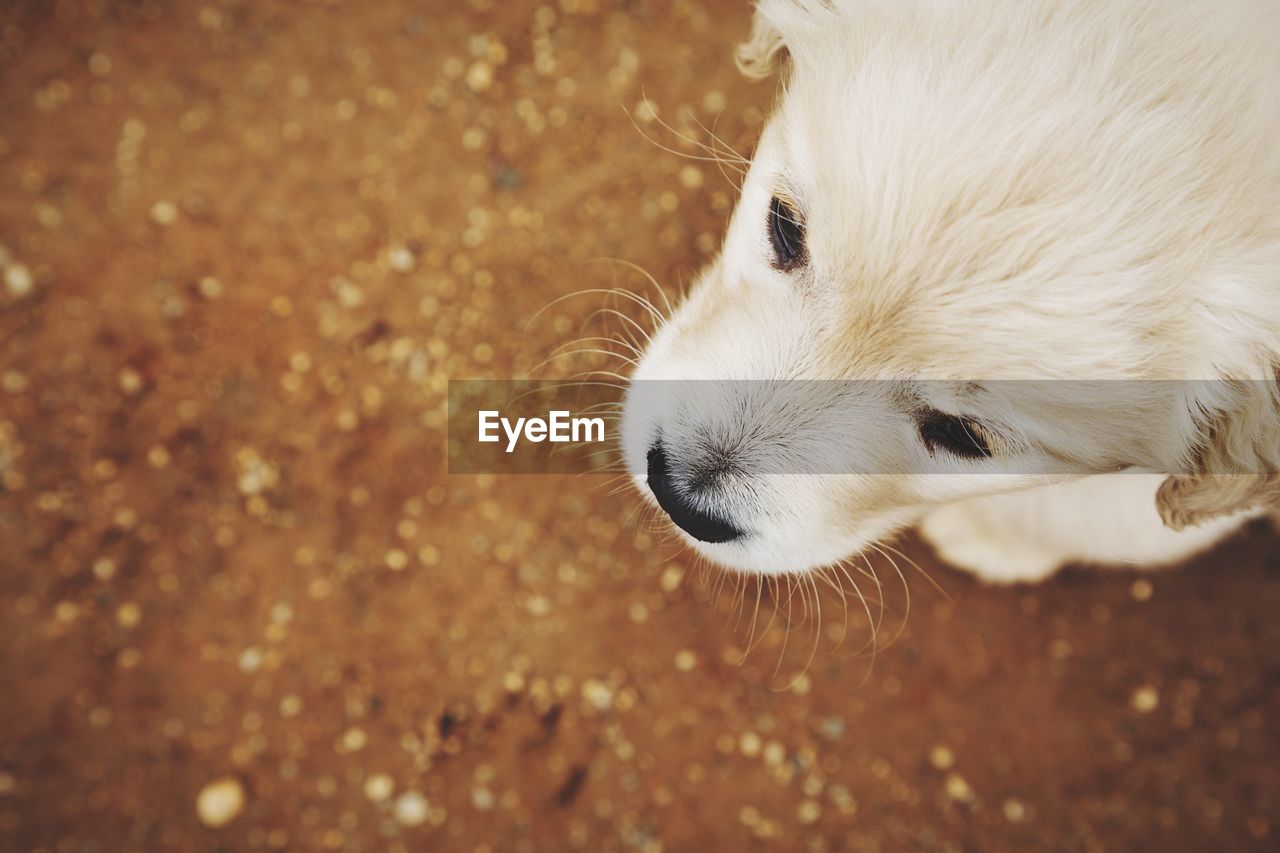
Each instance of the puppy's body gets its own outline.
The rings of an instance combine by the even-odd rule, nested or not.
[[[841,558],[933,511],[924,531],[953,559],[998,577],[1034,576],[1078,558],[1166,562],[1199,550],[1261,505],[1280,500],[1280,144],[1280,2],[1262,0],[953,0],[946,2],[764,0],[739,63],[757,77],[785,65],[785,92],[761,140],[721,256],[657,335],[635,371],[635,379],[890,379],[902,383],[896,393],[820,401],[790,421],[727,390],[719,415],[678,398],[665,413],[627,406],[623,450],[638,480],[653,479],[655,451],[666,495],[682,495],[690,510],[727,521],[741,535],[693,545],[722,564],[758,571],[801,571]],[[850,472],[867,470],[861,459],[893,459],[901,476],[836,475],[806,482],[766,481],[732,458],[709,486],[689,474],[738,451],[753,460],[769,453],[743,440],[759,433],[849,446]],[[1006,380],[1208,380],[1114,400],[1063,401],[1009,401],[982,382]],[[998,435],[1003,471],[939,448],[921,424],[942,415]],[[1184,475],[1166,480],[1132,475],[1044,489],[1035,468],[1049,460],[1078,477],[1132,466]],[[1118,517],[1135,520],[1112,541],[1081,548]],[[957,380],[973,391],[940,396],[920,380]],[[1177,535],[1157,522],[1183,527],[1234,515],[1235,519]],[[779,237],[777,210],[798,225]],[[1081,515],[1081,494],[1100,521]]]
[[[1166,476],[1128,472],[1120,474],[1096,476],[1018,493],[986,495],[939,508],[924,516],[919,530],[947,562],[976,573],[988,581],[998,583],[1034,582],[1046,578],[1064,565],[1074,563],[1153,568],[1180,562],[1206,550],[1233,532],[1256,513],[1246,513],[1213,519],[1179,532],[1166,527],[1156,510],[1156,495]]]

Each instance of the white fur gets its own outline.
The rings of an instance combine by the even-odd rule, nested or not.
[[[1156,511],[1155,495],[1165,475],[1129,473],[1091,477],[1016,494],[995,494],[944,506],[924,516],[919,530],[949,563],[980,575],[988,581],[1004,583],[1039,581],[1069,563],[1109,564],[1133,567],[1156,567],[1179,562],[1210,547],[1239,527],[1245,517],[1233,516],[1216,519],[1182,532],[1166,528]]]
[[[624,455],[643,491],[646,450],[661,430],[674,457],[698,453],[697,444],[760,432],[847,448],[850,472],[889,460],[896,474],[753,478],[748,470],[699,501],[753,531],[745,541],[693,547],[725,565],[756,572],[802,571],[839,560],[933,511],[923,530],[946,556],[994,579],[1042,576],[1069,560],[1163,563],[1197,552],[1236,526],[1250,508],[1275,497],[1280,393],[1272,391],[1280,362],[1280,27],[1280,1],[1262,0],[763,0],[739,63],[755,76],[784,65],[785,86],[744,185],[722,254],[657,334],[634,374],[635,380],[673,379],[1255,379],[1253,386],[1180,385],[1175,392],[1055,408],[1044,400],[940,399],[913,385],[910,392],[941,410],[966,405],[1010,427],[1002,452],[1029,473],[1010,476],[925,451],[900,400],[886,394],[816,401],[802,421],[745,398],[704,407],[696,390],[675,388],[660,407],[631,395],[623,422]],[[1259,474],[1257,485],[1223,485],[1207,471],[1167,482],[1159,492],[1163,517],[1182,526],[1220,514],[1228,519],[1178,534],[1159,525],[1156,494],[1162,478],[1129,474],[1071,484],[1079,476],[1130,466],[1175,473],[1221,457]],[[809,264],[789,274],[773,268],[765,223],[770,198],[778,193],[794,201],[806,221]],[[1066,461],[1058,486],[1030,471]]]

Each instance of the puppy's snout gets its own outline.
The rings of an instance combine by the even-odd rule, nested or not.
[[[697,505],[696,496],[690,484],[679,482],[672,472],[665,449],[660,442],[653,444],[648,453],[648,485],[659,505],[669,516],[674,523],[695,539],[710,544],[725,543],[741,538],[745,533],[733,524],[704,510]]]

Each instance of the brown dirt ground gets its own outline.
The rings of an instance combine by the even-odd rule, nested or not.
[[[788,596],[766,588],[754,636],[749,629],[756,588],[720,584],[633,520],[636,499],[572,479],[448,477],[442,467],[446,378],[511,375],[570,334],[594,306],[587,300],[559,305],[526,338],[525,321],[554,297],[613,280],[591,258],[627,258],[671,284],[687,279],[714,251],[735,191],[714,164],[666,152],[700,153],[652,115],[705,142],[705,127],[748,150],[774,89],[738,80],[729,54],[748,24],[744,3],[642,0],[306,2],[9,1],[0,12],[0,484],[0,847],[6,850],[501,849],[1273,849],[1280,829],[1280,576],[1275,535],[1256,527],[1190,567],[1149,576],[1073,569],[1041,588],[987,589],[940,565],[912,538],[900,545],[945,591],[907,567],[912,610],[899,640],[873,657],[858,653],[870,629],[855,603],[843,644],[840,600],[826,595],[821,632],[792,598],[792,630],[783,632]],[[216,779],[244,794],[243,808],[221,829],[200,822],[198,792]],[[902,624],[907,592],[885,563],[886,638]]]

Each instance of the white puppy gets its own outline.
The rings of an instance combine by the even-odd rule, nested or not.
[[[655,336],[636,369],[623,420],[623,454],[638,485],[667,511],[694,548],[723,565],[760,573],[800,572],[839,560],[916,521],[945,557],[994,580],[1037,579],[1069,561],[1170,562],[1203,549],[1249,517],[1280,504],[1280,1],[1248,0],[763,0],[738,62],[754,78],[782,72],[782,96],[759,144],[722,252]]]

